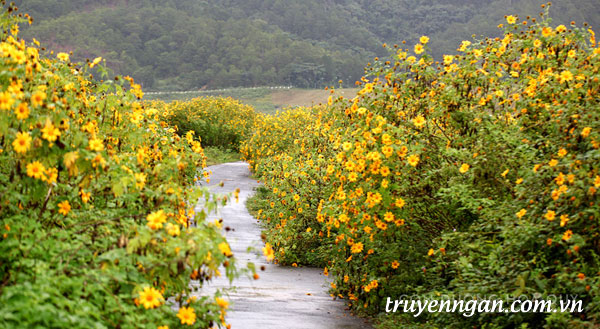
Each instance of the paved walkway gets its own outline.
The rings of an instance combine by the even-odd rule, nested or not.
[[[240,187],[239,202],[233,201],[208,219],[223,218],[223,225],[233,229],[225,234],[240,267],[245,267],[246,262],[252,262],[256,265],[260,280],[243,277],[236,279],[231,287],[227,279],[217,278],[202,290],[225,289],[231,304],[226,319],[234,328],[246,329],[257,328],[265,329],[276,328],[304,328],[308,329],[333,328],[372,328],[364,320],[353,316],[345,309],[344,301],[332,299],[327,292],[329,285],[322,273],[321,269],[285,267],[267,263],[262,253],[263,244],[260,239],[261,230],[257,220],[250,215],[245,207],[246,199],[252,195],[254,188],[259,185],[250,175],[247,164],[243,162],[234,162],[209,167],[212,172],[210,184],[212,192],[231,192]],[[265,271],[259,271],[260,266],[265,266]],[[255,251],[248,251],[248,247],[253,247]],[[223,187],[217,186],[221,182],[225,183]]]

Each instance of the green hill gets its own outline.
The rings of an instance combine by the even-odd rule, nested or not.
[[[436,56],[453,52],[459,41],[470,38],[474,30],[480,35],[494,36],[499,33],[496,27],[506,14],[538,15],[540,0],[456,0],[426,1],[393,0],[305,1],[281,0],[168,0],[164,1],[88,0],[27,0],[17,2],[22,12],[30,13],[35,19],[34,24],[22,32],[25,37],[36,35],[49,48],[74,51],[74,58],[81,60],[102,55],[116,73],[131,75],[148,90],[166,90],[267,85],[287,85],[316,88],[342,80],[350,87],[363,73],[364,64],[375,56],[386,55],[381,43],[395,44],[405,40],[411,44],[421,35],[429,36]],[[565,0],[553,6],[551,12],[556,21],[566,24],[573,20],[599,26],[600,10],[593,0]]]

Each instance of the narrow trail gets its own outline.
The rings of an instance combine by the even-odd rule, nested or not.
[[[340,328],[372,328],[365,320],[352,316],[345,308],[344,301],[332,299],[327,292],[329,285],[321,270],[316,268],[301,268],[285,267],[267,263],[262,253],[263,244],[260,238],[261,229],[256,219],[249,214],[245,206],[246,199],[253,194],[253,189],[259,185],[256,180],[251,178],[247,162],[234,162],[208,167],[212,172],[209,186],[213,192],[220,193],[233,192],[236,188],[240,189],[239,202],[232,201],[225,207],[221,208],[218,214],[210,216],[209,220],[223,218],[223,227],[227,226],[233,229],[225,234],[240,267],[245,267],[247,262],[254,262],[261,279],[255,280],[244,276],[234,280],[232,285],[223,277],[216,279],[205,286],[203,290],[223,289],[230,302],[230,308],[227,312],[226,321],[234,328],[250,329],[255,328],[267,329],[274,328]],[[265,271],[259,271],[260,266],[265,266]],[[249,247],[255,248],[252,252],[248,252]],[[224,183],[223,187],[218,186],[220,182]]]

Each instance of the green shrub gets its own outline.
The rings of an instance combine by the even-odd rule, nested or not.
[[[40,54],[40,47],[18,39],[17,16],[5,13],[0,20],[3,30],[0,46],[0,113],[0,306],[0,328],[156,328],[163,325],[172,328],[222,326],[226,305],[217,294],[190,300],[190,278],[198,280],[200,285],[214,276],[225,275],[232,279],[238,271],[226,241],[217,225],[205,221],[206,212],[216,206],[216,201],[207,202],[204,210],[194,214],[194,206],[198,199],[212,197],[207,191],[197,187],[192,178],[200,174],[205,160],[202,148],[192,137],[181,139],[155,108],[145,106],[138,101],[144,94],[131,78],[119,78],[101,83],[89,77],[92,71],[106,79],[107,74],[99,58],[83,66],[71,63],[66,52],[49,57]],[[219,274],[220,265],[226,265],[225,273]],[[173,310],[174,305],[181,307],[179,312]]]
[[[318,262],[326,264],[325,272],[333,275],[332,294],[348,299],[355,310],[372,314],[384,311],[386,297],[417,294],[424,298],[441,295],[463,296],[470,294],[505,296],[576,294],[586,308],[582,314],[541,314],[537,313],[477,314],[472,317],[443,313],[422,315],[414,321],[455,328],[474,327],[505,328],[520,325],[531,327],[588,327],[598,321],[599,258],[598,193],[600,187],[599,128],[600,51],[591,30],[564,26],[552,27],[544,15],[539,23],[507,23],[503,38],[461,43],[458,55],[446,56],[441,64],[428,55],[426,36],[412,50],[394,47],[390,60],[376,61],[367,68],[370,77],[362,79],[363,88],[354,99],[331,99],[329,108],[302,110],[292,118],[281,115],[264,124],[240,149],[275,197],[261,215],[268,223],[267,241],[271,241],[279,261],[290,262],[319,249]],[[312,212],[298,221],[297,209],[305,203]],[[310,242],[310,249],[294,250]],[[325,183],[313,189],[312,181]],[[280,212],[288,223],[276,218]],[[301,197],[292,202],[290,193]]]

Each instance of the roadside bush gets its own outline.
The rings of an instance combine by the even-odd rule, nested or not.
[[[277,195],[282,184],[279,176],[300,177],[328,184],[313,191],[310,184],[299,184],[292,190],[303,198],[301,204],[311,205],[318,211],[300,225],[275,227],[267,232],[267,241],[293,240],[293,245],[302,246],[314,237],[305,233],[308,225],[319,240],[309,245],[322,251],[318,261],[326,264],[325,273],[333,275],[332,294],[348,299],[355,310],[372,314],[384,311],[386,297],[416,294],[430,299],[443,294],[457,296],[473,295],[520,296],[578,295],[586,309],[581,313],[538,313],[476,314],[471,318],[452,313],[426,314],[416,320],[439,326],[461,328],[468,326],[502,328],[524,325],[531,327],[589,327],[598,320],[599,254],[598,191],[600,187],[598,130],[599,124],[600,52],[592,29],[551,25],[550,19],[523,22],[509,15],[503,37],[460,44],[459,55],[448,55],[439,63],[427,54],[427,36],[411,49],[393,46],[391,58],[368,65],[369,77],[362,80],[363,88],[354,99],[333,99],[326,110],[303,110],[304,121],[315,123],[285,130],[274,124],[257,131],[241,149],[265,184]],[[273,199],[264,219],[273,221],[277,213],[288,215],[297,212],[298,203]],[[307,159],[323,158],[313,171],[302,168],[299,155]],[[274,255],[286,261],[290,244],[274,244]],[[316,128],[323,113],[330,118],[327,132]],[[319,141],[315,147],[294,136],[304,133]],[[299,256],[311,250],[294,250]],[[286,142],[273,148],[274,140]],[[285,122],[283,116],[271,120]]]
[[[156,108],[143,105],[139,100],[143,95],[139,85],[127,77],[99,82],[91,78],[91,71],[107,79],[100,57],[83,66],[71,63],[67,53],[44,55],[36,41],[30,45],[18,38],[16,9],[11,7],[0,19],[3,30],[0,46],[0,113],[0,306],[0,328],[182,328],[191,325],[204,328],[224,324],[226,303],[216,294],[190,299],[189,278],[203,282],[215,276],[226,275],[231,279],[237,274],[231,252],[217,225],[204,221],[207,211],[217,206],[207,191],[196,186],[194,177],[202,178],[203,149],[190,133],[184,138],[176,134]],[[194,208],[199,198],[207,198],[206,209],[194,215]],[[225,265],[225,273],[218,273],[220,265]]]
[[[194,132],[195,136],[200,140],[203,147],[208,147],[212,146],[239,151],[240,142],[249,136],[255,121],[259,115],[251,106],[242,104],[238,101],[231,98],[209,97],[201,97],[188,101],[175,101],[167,104],[160,102],[156,102],[150,103],[164,110],[167,118],[167,122],[172,126],[177,128],[179,134],[184,135],[190,131]]]
[[[262,179],[267,190],[254,197],[269,205],[258,210],[254,215],[263,220],[267,242],[274,246],[278,253],[277,261],[282,264],[301,264],[324,265],[324,252],[320,248],[326,238],[322,230],[322,224],[316,220],[321,205],[319,201],[330,195],[330,186],[327,179],[323,180],[329,161],[333,154],[329,148],[330,139],[334,136],[332,128],[334,117],[330,115],[330,111],[324,108],[299,108],[286,110],[275,116],[266,116],[257,121],[255,131],[251,138],[242,144],[241,153],[246,158],[256,175]]]

